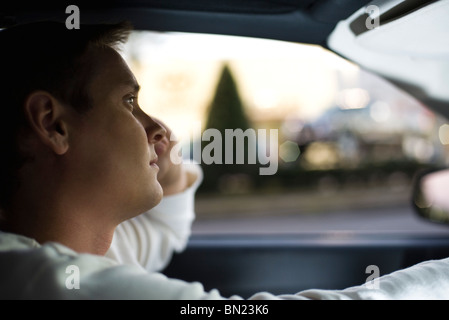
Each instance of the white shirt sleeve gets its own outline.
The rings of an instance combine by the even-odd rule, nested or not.
[[[200,283],[171,279],[160,273],[144,271],[142,267],[119,264],[115,261],[104,257],[90,254],[79,254],[64,246],[56,243],[47,243],[42,246],[33,240],[22,236],[0,232],[0,299],[163,299],[167,300],[180,299],[225,299],[216,288],[207,292]],[[284,299],[299,300],[319,299],[323,300],[344,299],[410,300],[419,299],[449,299],[449,258],[440,260],[427,261],[405,269],[397,271],[379,278],[378,287],[372,288],[366,284],[342,290],[328,290],[314,289],[302,291],[296,294],[276,295],[266,292],[255,293],[249,300]],[[69,286],[74,276],[78,278],[78,287],[74,289]],[[69,267],[75,267],[78,271],[75,275],[67,271]],[[243,299],[239,295],[234,295],[227,299]]]
[[[139,267],[124,265],[114,265],[113,261],[100,256],[67,254],[60,248],[52,248],[48,246],[40,252],[38,259],[33,259],[28,263],[20,263],[31,270],[41,271],[32,277],[18,277],[17,282],[10,282],[10,278],[3,282],[5,288],[0,289],[0,298],[2,290],[10,296],[19,296],[26,299],[62,299],[159,299],[170,300],[187,299],[191,300],[202,299],[220,299],[243,300],[242,296],[236,295],[224,298],[216,288],[207,292],[200,282],[187,282],[175,279],[171,279],[160,273],[149,273]],[[380,286],[376,289],[371,289],[364,285],[354,287],[343,290],[324,290],[316,289],[301,291],[296,294],[276,295],[266,292],[256,293],[247,300],[400,300],[449,299],[449,281],[448,277],[449,259],[436,261],[429,261],[404,270],[398,271],[379,279]],[[66,283],[68,276],[66,272],[67,265],[76,265],[80,271],[79,290],[67,290]],[[46,259],[42,258],[51,256],[51,263]],[[26,258],[32,258],[32,254]]]
[[[128,264],[141,266],[149,271],[160,271],[168,264],[174,252],[179,252],[185,249],[187,243],[191,232],[191,225],[195,218],[194,203],[194,196],[197,189],[202,180],[202,172],[200,166],[196,164],[185,163],[184,165],[190,179],[195,181],[183,192],[178,194],[167,196],[162,199],[161,203],[151,210],[143,214],[122,223],[117,227],[109,250],[105,256],[123,264]]]
[[[377,287],[366,284],[349,288],[342,290],[307,290],[299,293],[302,297],[310,299],[343,300],[445,300],[449,299],[449,258],[439,260],[434,260],[426,261],[405,269],[397,271],[379,278]]]

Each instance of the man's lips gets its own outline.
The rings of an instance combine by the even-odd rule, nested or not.
[[[150,161],[150,166],[155,168],[159,168],[157,164],[158,158],[159,157],[155,157],[154,159]]]

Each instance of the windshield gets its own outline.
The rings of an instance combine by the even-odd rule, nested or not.
[[[182,147],[178,151],[186,161],[196,161],[203,169],[204,179],[197,193],[195,205],[197,216],[193,229],[194,234],[302,233],[327,230],[401,232],[447,232],[445,227],[424,222],[414,214],[411,204],[411,187],[415,174],[425,168],[446,165],[449,141],[449,125],[445,119],[432,112],[409,95],[383,80],[319,46],[250,38],[196,34],[144,32],[134,32],[122,52],[142,87],[138,102],[147,113],[164,121],[174,132]]]

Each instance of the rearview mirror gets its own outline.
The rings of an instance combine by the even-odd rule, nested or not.
[[[415,188],[413,195],[413,201],[416,210],[421,217],[434,222],[449,224],[449,169],[442,170],[434,171],[422,174],[416,179]]]

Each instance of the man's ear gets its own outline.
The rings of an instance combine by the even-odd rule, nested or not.
[[[25,101],[24,108],[25,116],[32,130],[35,132],[42,143],[47,146],[54,152],[59,155],[61,155],[67,152],[69,146],[68,139],[68,133],[66,119],[64,118],[65,112],[64,106],[51,94],[45,91],[35,91],[30,94]]]

